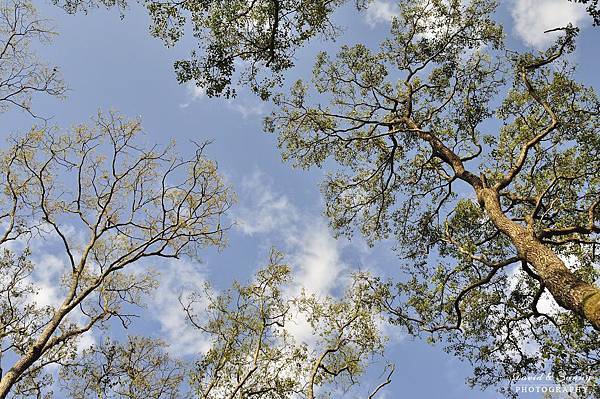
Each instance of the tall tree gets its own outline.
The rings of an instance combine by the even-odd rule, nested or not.
[[[49,128],[32,130],[23,136],[13,138],[1,156],[1,213],[2,231],[0,246],[4,251],[2,260],[0,342],[5,371],[0,378],[0,398],[5,398],[9,392],[26,396],[33,390],[38,392],[51,382],[48,365],[66,362],[75,355],[77,341],[83,334],[116,318],[126,326],[129,322],[131,307],[140,304],[141,298],[156,286],[154,272],[143,268],[136,272],[129,266],[154,258],[176,258],[195,255],[202,247],[223,245],[222,213],[230,206],[233,197],[218,174],[216,164],[204,157],[202,145],[186,160],[174,152],[174,146],[146,148],[142,146],[140,122],[111,114],[98,116],[91,125],[81,125],[64,134]],[[55,249],[67,261],[58,288],[60,303],[43,307],[36,304],[34,271],[49,265],[31,263],[26,248],[21,254],[15,253],[15,242],[27,244],[29,239],[53,237],[60,242]]]
[[[574,48],[576,28],[561,28],[563,35],[549,50],[538,54],[512,52],[504,46],[502,29],[492,18],[496,3],[486,0],[477,0],[464,4],[459,0],[402,2],[389,37],[377,52],[360,45],[344,47],[334,60],[324,53],[318,56],[311,85],[298,80],[289,95],[276,97],[277,110],[267,121],[267,129],[278,134],[284,157],[307,169],[333,159],[338,166],[323,183],[327,213],[335,229],[350,234],[355,226],[370,240],[396,236],[407,278],[388,288],[397,300],[387,304],[395,320],[412,330],[429,331],[434,339],[442,334],[449,350],[478,363],[475,380],[485,386],[506,379],[513,380],[550,365],[558,379],[575,370],[594,376],[599,366],[600,290],[594,283],[599,276],[596,248],[600,231],[600,134],[600,103],[593,89],[576,82],[566,56]],[[564,311],[550,312],[539,305],[547,292]],[[523,349],[528,341],[536,350]],[[315,99],[309,94],[314,86]]]

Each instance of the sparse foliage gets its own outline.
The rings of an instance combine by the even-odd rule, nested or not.
[[[130,265],[154,258],[177,258],[184,255],[196,256],[199,249],[208,246],[222,246],[224,228],[220,217],[232,202],[231,194],[217,172],[216,164],[203,155],[204,146],[198,146],[193,156],[187,160],[174,153],[174,146],[146,148],[140,146],[141,126],[138,120],[126,120],[112,113],[98,116],[91,125],[78,125],[65,135],[51,129],[33,129],[24,136],[13,138],[2,154],[2,195],[0,219],[4,230],[0,244],[5,251],[2,264],[3,286],[2,348],[9,366],[0,381],[0,397],[4,398],[12,388],[26,396],[28,391],[51,383],[50,374],[44,374],[47,365],[67,362],[76,355],[76,341],[85,333],[113,318],[118,318],[125,327],[130,321],[132,307],[141,306],[141,299],[156,286],[155,272],[149,269],[130,270]],[[44,264],[31,264],[26,252],[18,256],[8,245],[12,240],[21,242],[53,236],[59,243],[56,249],[66,261],[60,286],[60,303],[42,308],[36,305],[35,292],[28,277],[35,268],[43,268]]]
[[[185,364],[171,359],[165,350],[166,345],[163,341],[142,337],[129,336],[125,345],[107,338],[101,345],[93,346],[86,350],[75,360],[61,369],[61,385],[72,399],[85,399],[93,397],[106,399],[113,398],[144,399],[171,399],[182,398],[183,386],[186,371]]]
[[[93,397],[106,398],[197,398],[201,399],[250,398],[268,399],[297,398],[313,399],[335,397],[342,392],[359,392],[370,399],[377,397],[383,387],[389,384],[394,369],[392,365],[385,366],[382,382],[363,383],[362,390],[353,390],[376,358],[381,359],[385,339],[381,331],[381,290],[373,290],[367,274],[355,274],[341,299],[291,290],[291,268],[282,263],[282,255],[273,249],[268,266],[257,271],[249,284],[234,283],[230,289],[219,294],[207,283],[204,290],[181,297],[180,301],[192,327],[197,328],[197,339],[207,341],[209,350],[186,362],[175,361],[168,355],[163,341],[131,336],[124,345],[109,339],[99,345],[95,345],[63,366],[61,373],[61,384],[74,399]],[[298,331],[299,322],[303,332]]]
[[[46,64],[40,61],[32,48],[33,44],[48,43],[55,35],[49,22],[40,17],[29,0],[10,0],[3,2],[0,6],[0,112],[5,112],[12,106],[19,107],[33,116],[39,116],[33,111],[31,102],[33,93],[45,93],[61,98],[65,93],[65,87],[57,67]]]
[[[335,392],[352,388],[375,356],[382,354],[384,343],[379,324],[381,314],[377,305],[382,302],[374,297],[365,277],[357,274],[343,297],[338,299],[305,293],[290,296],[285,294],[286,286],[290,281],[291,269],[282,263],[281,254],[273,252],[268,266],[258,271],[254,280],[248,285],[235,284],[232,289],[220,295],[215,295],[208,286],[205,293],[198,293],[183,301],[190,320],[211,342],[211,348],[200,360],[191,374],[191,385],[195,396],[202,399],[220,398],[302,398],[311,399],[335,396]],[[292,332],[295,323],[306,321],[304,328],[309,342],[300,341]],[[391,371],[383,384],[389,384]]]

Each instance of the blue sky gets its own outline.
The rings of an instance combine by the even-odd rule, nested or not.
[[[172,342],[172,352],[186,355],[202,349],[205,344],[186,327],[182,313],[178,312],[177,293],[201,285],[205,278],[224,288],[235,279],[246,279],[265,262],[270,247],[275,246],[287,253],[299,282],[325,293],[333,291],[345,273],[358,268],[390,274],[397,263],[390,244],[383,242],[370,249],[358,236],[350,242],[345,239],[334,240],[322,215],[323,205],[318,186],[324,172],[320,170],[296,170],[281,161],[275,138],[262,132],[262,118],[269,112],[270,106],[244,91],[234,100],[208,99],[195,87],[177,84],[172,67],[173,61],[186,56],[194,44],[188,37],[173,49],[166,49],[161,42],[148,36],[148,17],[142,8],[133,4],[122,21],[117,11],[95,10],[88,15],[70,16],[44,1],[37,0],[42,15],[53,19],[60,36],[51,44],[40,48],[41,57],[60,66],[69,89],[66,100],[37,97],[33,105],[45,116],[52,116],[51,123],[66,127],[87,120],[100,109],[114,109],[127,116],[140,116],[149,142],[165,143],[174,138],[183,149],[189,140],[212,139],[207,155],[218,161],[220,169],[238,195],[238,203],[228,216],[238,224],[229,233],[229,246],[221,252],[206,250],[202,264],[186,261],[161,265],[164,270],[161,289],[150,301],[150,306],[159,310],[132,327],[132,332],[144,330]],[[469,367],[435,347],[407,338],[391,330],[392,339],[388,356],[396,362],[395,378],[386,391],[385,398],[496,398],[496,393],[473,391],[463,383],[470,372]],[[546,29],[572,22],[585,25],[575,58],[579,65],[578,73],[583,82],[596,87],[600,81],[596,72],[600,61],[594,42],[599,38],[600,30],[591,28],[583,8],[561,0],[511,0],[503,3],[498,15],[505,23],[509,39],[514,46],[542,47],[548,43],[547,35],[541,33]],[[313,43],[298,53],[297,68],[289,73],[289,78],[308,75],[316,51],[324,47],[335,49],[339,44],[363,41],[375,44],[384,35],[395,6],[382,0],[375,0],[370,9],[361,15],[349,10],[340,10],[335,18],[347,29],[336,44]],[[3,115],[3,135],[28,129],[35,122],[19,110]],[[51,299],[52,293],[49,285],[45,293]]]

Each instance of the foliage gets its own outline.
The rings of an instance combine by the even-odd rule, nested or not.
[[[32,109],[31,101],[33,93],[44,93],[61,98],[65,93],[65,87],[57,67],[46,64],[40,61],[32,49],[32,43],[48,43],[55,35],[49,22],[39,17],[37,11],[29,0],[10,0],[0,4],[0,112],[5,112],[12,106],[19,107],[33,116],[39,117]]]
[[[194,397],[203,399],[216,398],[329,398],[351,390],[375,358],[381,355],[385,339],[381,334],[379,299],[368,283],[368,275],[356,274],[342,298],[322,297],[301,292],[290,291],[291,268],[281,263],[282,255],[273,249],[268,266],[257,271],[251,282],[245,285],[236,282],[228,291],[218,294],[207,284],[204,291],[179,298],[192,326],[197,329],[197,338],[210,344],[208,351],[198,355],[193,363],[172,360],[163,341],[131,336],[125,344],[108,340],[87,350],[61,368],[61,384],[74,399],[95,396],[105,398],[177,398]],[[374,398],[381,389],[390,382],[393,366],[386,366],[386,380],[374,387],[368,398]],[[308,341],[297,341],[294,326],[303,320],[306,324],[303,331],[309,335]]]
[[[473,383],[488,386],[550,368],[559,382],[573,372],[575,363],[581,374],[595,375],[599,367],[598,314],[598,259],[596,253],[600,197],[598,128],[600,124],[600,103],[593,89],[577,83],[565,56],[574,48],[575,27],[561,29],[565,35],[544,53],[519,55],[504,46],[502,29],[492,18],[496,3],[484,0],[465,3],[458,1],[402,2],[389,37],[376,52],[360,44],[343,48],[335,59],[322,53],[317,59],[311,84],[298,81],[289,94],[276,97],[278,108],[266,123],[267,130],[277,133],[284,158],[303,168],[323,165],[333,159],[337,167],[323,183],[327,214],[336,230],[350,235],[356,227],[371,241],[392,237],[397,239],[404,277],[397,283],[379,282],[393,299],[385,303],[394,321],[414,333],[428,333],[433,341],[443,340],[448,351],[475,363]],[[567,310],[552,311],[554,301]]]
[[[334,21],[333,15],[337,9],[351,2],[347,0],[257,0],[213,1],[189,0],[185,1],[169,0],[136,0],[146,7],[151,18],[150,33],[161,40],[168,46],[173,46],[181,40],[190,25],[193,38],[197,39],[198,49],[191,51],[189,58],[176,61],[174,67],[179,82],[192,82],[205,89],[208,97],[219,96],[231,97],[236,95],[235,83],[246,84],[264,100],[268,99],[276,88],[282,84],[284,72],[294,66],[295,55],[297,50],[315,38],[332,39],[340,29]],[[81,10],[86,12],[95,7],[101,6],[118,8],[123,18],[129,4],[128,0],[52,0],[71,14]],[[599,17],[597,0],[568,0],[588,4],[588,12],[597,25]],[[354,5],[358,11],[366,9],[373,0],[355,0]]]
[[[278,134],[285,158],[302,167],[322,166],[332,158],[339,166],[323,183],[328,215],[337,231],[350,235],[357,226],[370,241],[395,237],[402,260],[403,279],[395,282],[359,275],[341,300],[304,294],[289,299],[283,290],[290,274],[276,253],[270,265],[258,273],[254,282],[219,295],[208,289],[183,303],[191,321],[213,344],[189,374],[190,389],[201,398],[245,396],[310,398],[351,388],[383,344],[376,317],[382,310],[411,333],[442,342],[448,351],[475,364],[471,382],[486,387],[549,369],[559,383],[574,375],[594,376],[599,368],[600,296],[596,249],[598,243],[600,146],[598,138],[600,103],[593,89],[577,83],[566,55],[573,50],[577,29],[570,26],[556,29],[564,34],[547,52],[518,54],[505,46],[501,27],[493,19],[494,1],[433,0],[402,2],[390,35],[377,52],[362,45],[344,47],[336,59],[322,53],[315,64],[313,84],[325,105],[313,104],[310,85],[299,80],[288,95],[274,98],[279,108],[267,122],[267,129]],[[15,360],[0,382],[0,396],[42,396],[53,380],[46,365],[61,364],[71,395],[85,397],[91,390],[104,396],[176,397],[183,380],[180,365],[167,357],[161,343],[134,337],[126,344],[106,342],[79,355],[76,346],[77,337],[113,318],[129,324],[128,305],[136,305],[157,285],[153,273],[131,274],[124,267],[148,257],[196,256],[199,247],[224,244],[220,216],[233,200],[212,162],[203,158],[201,145],[192,160],[181,160],[169,148],[148,150],[134,145],[140,123],[111,116],[97,118],[94,127],[78,126],[72,135],[58,135],[50,129],[34,129],[4,152],[2,170],[3,272],[2,287],[2,353]],[[200,49],[174,65],[180,82],[194,81],[211,96],[234,96],[236,78],[267,100],[293,62],[296,49],[316,37],[334,37],[336,30],[330,15],[347,1],[142,1],[152,18],[151,33],[173,47],[190,24]],[[2,11],[4,52],[0,56],[6,77],[0,101],[30,110],[31,93],[38,91],[61,97],[65,91],[57,70],[37,61],[29,41],[49,39],[53,35],[28,2],[16,1]],[[58,237],[70,262],[63,279],[64,302],[56,307],[38,307],[29,277],[36,270],[27,250],[16,254],[7,242],[51,234]],[[53,0],[70,12],[102,5],[126,10],[126,0]],[[286,328],[296,318],[307,319],[315,342],[298,342]],[[87,233],[87,243],[71,236],[64,228],[74,222]],[[598,24],[597,1],[578,0],[588,4],[588,11]],[[101,374],[106,371],[120,382],[112,386]],[[590,395],[599,395],[597,381],[590,382]],[[193,310],[204,302],[209,305],[198,314]],[[389,376],[372,394],[391,381]],[[156,392],[157,383],[168,389]]]
[[[166,345],[163,341],[142,337],[130,336],[125,344],[107,339],[99,345],[87,349],[75,360],[61,369],[61,384],[72,399],[85,399],[91,397],[105,398],[156,399],[172,399],[179,398],[185,375],[185,367],[181,362],[173,361],[165,351]]]
[[[198,45],[198,50],[192,51],[189,58],[177,61],[174,66],[179,82],[192,82],[205,89],[208,96],[235,96],[234,79],[239,78],[240,83],[249,85],[254,92],[264,99],[269,97],[273,88],[282,83],[283,72],[292,67],[296,50],[315,37],[332,38],[338,29],[331,20],[332,12],[349,1],[345,0],[254,0],[212,1],[190,0],[186,1],[164,0],[139,0],[147,9],[151,18],[150,33],[170,47],[179,42],[189,25]],[[70,12],[85,11],[95,6],[118,7],[123,11],[127,5],[127,0],[52,0]],[[367,3],[363,0],[357,0],[356,5],[360,10]]]
[[[233,197],[217,172],[216,164],[203,155],[204,146],[198,146],[193,156],[187,160],[174,153],[174,146],[147,149],[140,145],[141,126],[138,120],[127,120],[113,113],[98,116],[91,125],[78,125],[65,135],[51,128],[34,128],[22,137],[14,137],[3,151],[0,160],[1,181],[0,218],[3,230],[0,245],[5,251],[3,266],[3,314],[11,316],[2,320],[4,333],[3,342],[10,366],[0,381],[0,397],[5,397],[13,387],[24,395],[36,385],[50,385],[50,375],[43,375],[48,365],[64,363],[73,357],[76,343],[83,334],[115,317],[126,327],[131,320],[130,308],[141,305],[141,299],[156,287],[155,272],[146,268],[131,270],[130,265],[154,258],[177,258],[185,255],[195,257],[201,247],[224,245],[221,216],[231,204]],[[52,237],[58,242],[57,252],[66,261],[58,291],[59,303],[43,308],[36,306],[35,291],[28,276],[45,265],[32,264],[27,255],[27,249],[19,256],[13,254],[15,243],[26,246],[31,239],[46,239]],[[11,300],[18,293],[19,300]]]
[[[383,352],[384,340],[380,331],[380,312],[377,304],[382,302],[375,297],[364,275],[356,275],[342,298],[323,297],[303,292],[298,295],[286,296],[285,291],[291,276],[290,267],[282,263],[281,253],[274,251],[268,266],[257,272],[254,281],[247,285],[234,284],[233,289],[216,296],[208,286],[205,293],[197,293],[184,302],[190,321],[211,341],[211,348],[197,363],[191,375],[191,383],[195,396],[203,399],[244,397],[269,398],[318,398],[335,397],[337,391],[350,389],[364,372],[373,357]],[[298,341],[299,337],[293,334],[294,324],[305,320],[310,338],[306,341]],[[391,371],[386,380],[372,392],[371,397],[390,382]],[[198,312],[193,310],[203,304]]]

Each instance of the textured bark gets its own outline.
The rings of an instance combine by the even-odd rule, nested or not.
[[[587,319],[595,329],[600,331],[600,289],[594,285],[577,278],[556,253],[541,242],[531,231],[519,224],[510,220],[502,211],[499,197],[497,191],[491,188],[483,187],[476,190],[478,198],[483,205],[491,220],[500,231],[509,237],[516,248],[519,257],[531,264],[536,272],[559,305],[564,308],[575,312]]]
[[[402,121],[422,139],[428,142],[436,155],[447,164],[451,166],[457,178],[469,184],[475,191],[479,202],[489,215],[493,224],[511,240],[517,251],[519,257],[531,264],[536,272],[559,305],[566,309],[577,313],[589,321],[596,330],[600,331],[600,289],[594,285],[577,278],[554,251],[546,246],[535,236],[534,232],[511,220],[505,215],[500,204],[499,191],[506,184],[493,188],[488,187],[483,179],[466,170],[461,159],[436,136],[419,128],[417,124],[409,118],[403,118]]]

